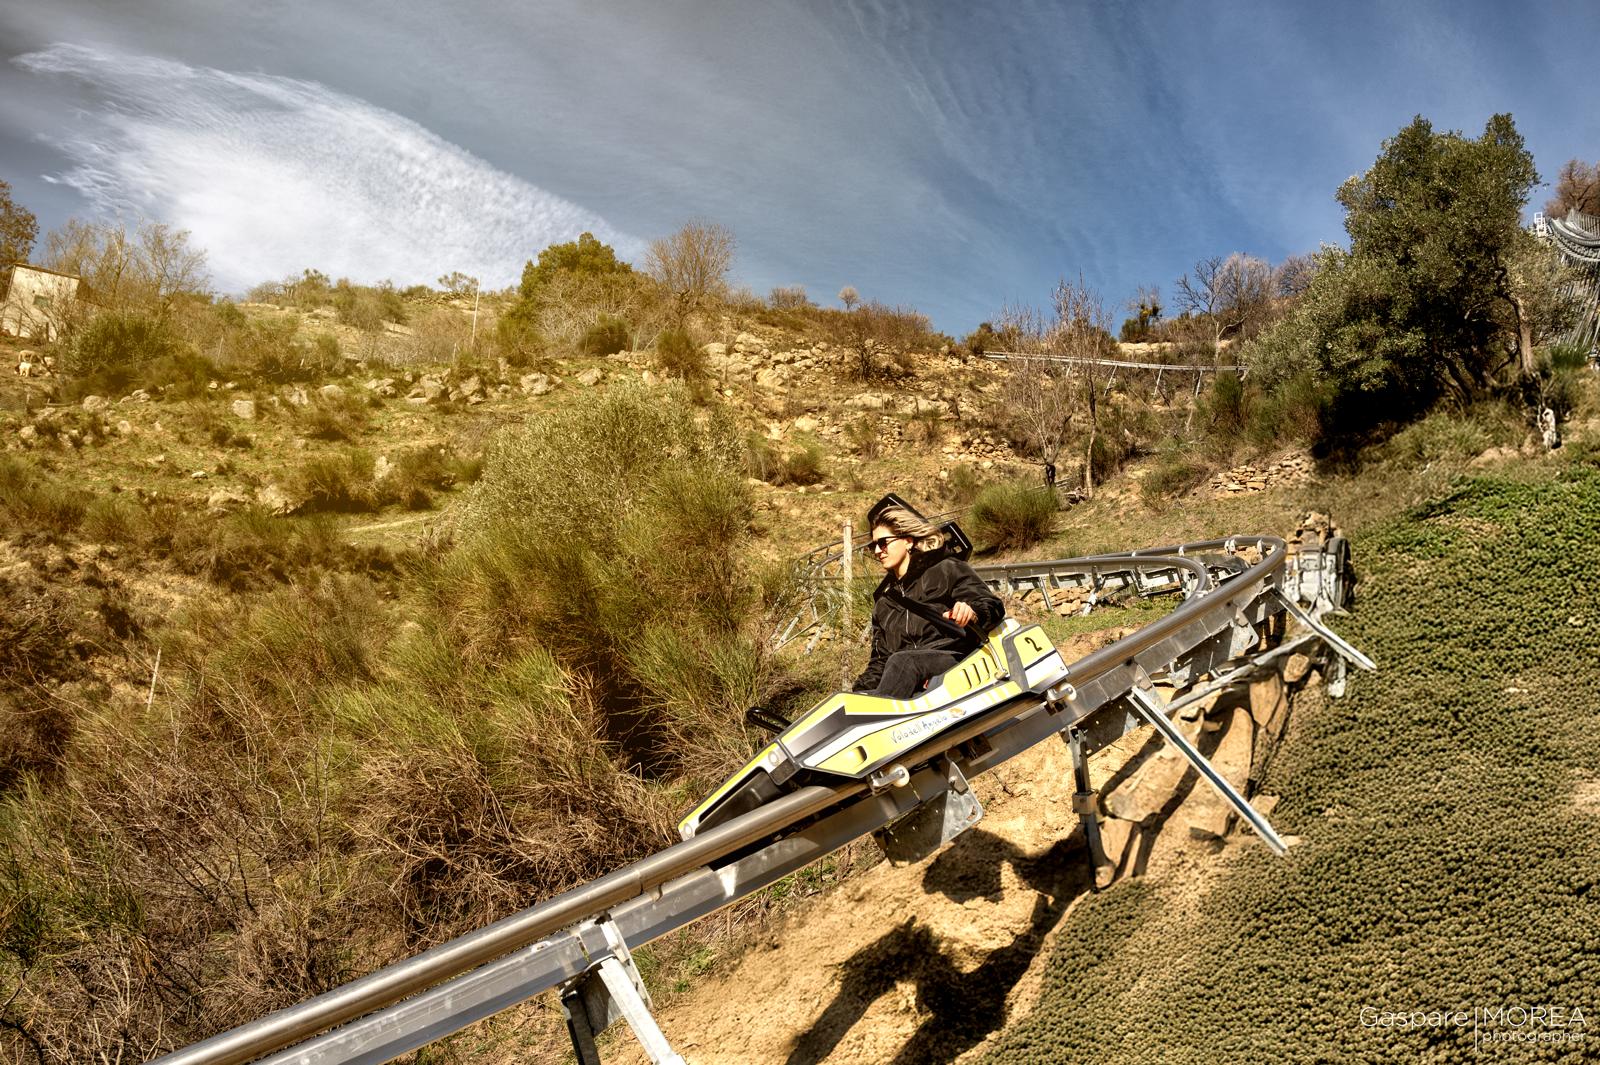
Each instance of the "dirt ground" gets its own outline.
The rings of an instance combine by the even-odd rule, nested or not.
[[[745,954],[660,1011],[657,1017],[674,1048],[694,1065],[770,1062],[805,1065],[875,1062],[953,1062],[974,1060],[1007,1023],[1032,1012],[1056,929],[1091,888],[1092,876],[1072,800],[1071,760],[1065,743],[1044,742],[974,784],[987,810],[983,822],[927,860],[901,868],[881,863],[776,922]],[[1136,872],[1156,880],[1177,912],[1191,910],[1225,862],[1222,851],[1261,845],[1252,838],[1231,837],[1225,845],[1194,840],[1172,814],[1193,786],[1192,772],[1163,823],[1128,845],[1118,882]],[[1093,785],[1100,791],[1160,745],[1141,728],[1091,758]],[[618,1027],[604,1060],[639,1065],[647,1060],[624,1027]]]

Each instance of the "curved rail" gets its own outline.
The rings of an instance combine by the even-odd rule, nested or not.
[[[959,764],[968,777],[986,772],[1048,736],[1073,730],[1093,750],[1095,734],[1120,734],[1137,723],[1130,714],[1103,715],[1112,702],[1149,683],[1149,675],[1189,657],[1206,669],[1237,657],[1240,633],[1256,638],[1255,624],[1285,609],[1300,614],[1281,589],[1288,552],[1282,538],[1263,537],[1244,541],[1260,548],[1261,560],[1216,579],[1199,555],[1236,549],[1239,539],[1220,539],[1075,560],[1052,560],[1056,566],[1081,572],[1105,565],[1175,571],[1193,576],[1196,591],[1164,617],[1077,661],[1038,687],[1043,695],[1025,695],[929,740],[901,760],[909,769],[909,786],[871,794],[865,781],[805,787],[694,837],[499,921],[308,1000],[160,1058],[161,1065],[234,1065],[301,1043],[272,1062],[381,1062],[579,975],[608,951],[580,923],[607,917],[623,930],[624,942],[634,947],[720,908],[931,801],[950,787],[944,767]]]

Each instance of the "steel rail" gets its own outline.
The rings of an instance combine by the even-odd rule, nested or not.
[[[766,840],[769,847],[785,830],[840,806],[868,789],[865,781],[847,781],[835,787],[808,786],[698,835],[473,932],[393,964],[323,994],[157,1059],[160,1065],[236,1065],[308,1039],[329,1028],[381,1010],[531,946],[586,919],[598,917],[653,890]],[[1077,701],[1081,712],[1029,739],[1006,757],[1087,716],[1136,684],[1137,672],[1187,652],[1212,633],[1238,624],[1248,607],[1265,608],[1287,562],[1287,547],[1280,537],[1251,538],[1262,550],[1261,560],[1135,632],[1067,666],[1061,674],[1040,684],[1043,696],[1027,694],[925,742],[901,760],[909,766],[926,765],[983,735],[1002,735],[1021,717]],[[1185,570],[1198,563],[1194,554],[1238,545],[1231,537],[1075,561],[1131,560]],[[741,895],[719,901],[723,906]],[[1177,639],[1187,629],[1190,639]]]

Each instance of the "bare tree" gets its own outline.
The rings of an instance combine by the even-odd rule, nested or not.
[[[732,232],[721,224],[700,220],[692,220],[668,237],[651,242],[646,255],[646,270],[668,293],[673,302],[676,321],[680,324],[709,300],[724,293],[735,249],[735,239]]]
[[[1248,336],[1261,324],[1269,310],[1273,287],[1273,272],[1264,260],[1238,253],[1225,257],[1213,256],[1202,259],[1195,264],[1193,276],[1186,274],[1177,281],[1177,303],[1186,312],[1209,325],[1213,349],[1219,346],[1223,338],[1231,334]]]
[[[189,232],[160,223],[144,222],[132,235],[120,224],[72,219],[46,236],[45,266],[80,277],[88,287],[91,298],[99,306],[116,310],[141,309],[165,318],[178,296],[202,293],[210,279],[205,270],[205,252],[191,245]]]
[[[860,301],[860,297],[858,292],[853,285],[845,285],[839,292],[837,297],[844,306],[847,311],[852,310]]]
[[[886,367],[880,362],[879,355],[902,355],[926,338],[932,329],[926,316],[909,307],[892,307],[875,300],[868,300],[846,313],[833,315],[831,331],[835,342],[850,350],[855,358],[854,375],[861,381],[871,380],[884,374]]]
[[[1273,270],[1273,292],[1276,297],[1282,299],[1293,299],[1299,297],[1309,288],[1317,269],[1315,257],[1303,254],[1289,256]]]
[[[1010,418],[1047,469],[1047,481],[1069,436],[1077,403],[1073,392],[1072,363],[1044,358],[1025,359],[1010,362],[1008,377],[999,397],[1006,415]],[[1036,356],[1045,354],[1048,326],[1041,312],[1028,305],[1008,305],[1002,309],[998,319],[1001,333],[1008,337],[1008,347],[1019,354]]]
[[[1100,389],[1110,370],[1099,362],[1116,351],[1115,343],[1108,330],[1110,320],[1100,295],[1087,285],[1080,273],[1076,281],[1060,278],[1052,293],[1053,320],[1046,339],[1047,349],[1053,353],[1073,357],[1081,381],[1080,396],[1086,414],[1087,430],[1084,447],[1084,496],[1092,498],[1095,488],[1093,456],[1099,433]]]
[[[1600,215],[1600,163],[1591,166],[1578,159],[1572,159],[1563,165],[1559,173],[1554,195],[1544,208],[1545,215],[1563,218],[1571,208],[1592,215]]]

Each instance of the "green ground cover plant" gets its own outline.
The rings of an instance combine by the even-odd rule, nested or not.
[[[1082,901],[1059,931],[1036,1012],[1007,1032],[985,1061],[1478,1061],[1472,1026],[1386,1028],[1362,1024],[1362,1008],[1403,1011],[1544,1004],[1592,1009],[1600,989],[1600,916],[1591,896],[1600,874],[1593,693],[1600,684],[1594,634],[1600,623],[1600,472],[1577,465],[1536,479],[1468,479],[1355,540],[1363,577],[1357,610],[1339,628],[1380,663],[1380,673],[1359,676],[1345,700],[1306,709],[1273,764],[1264,790],[1282,794],[1275,827],[1303,840],[1282,860],[1257,847],[1240,847],[1197,911],[1186,912],[1154,882],[1127,882]],[[1511,1048],[1495,1060],[1590,1061],[1592,1045]]]

